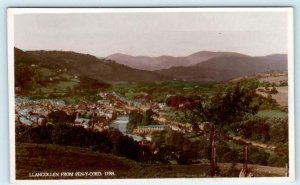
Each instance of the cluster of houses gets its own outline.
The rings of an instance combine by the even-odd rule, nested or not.
[[[15,115],[16,123],[27,125],[40,125],[45,124],[46,118],[49,113],[53,110],[61,110],[64,106],[65,108],[65,104],[63,101],[59,100],[49,100],[45,99],[37,100],[31,100],[27,98],[16,98],[15,101]]]
[[[49,113],[56,111],[62,111],[69,115],[76,114],[76,118],[68,124],[75,126],[82,126],[85,128],[91,128],[97,130],[102,131],[109,128],[108,125],[118,114],[125,114],[128,112],[122,108],[127,105],[114,96],[108,93],[101,93],[100,95],[102,99],[92,104],[85,103],[81,103],[76,105],[66,105],[64,101],[60,100],[49,99],[39,100],[33,100],[26,98],[16,98],[15,107],[15,115],[16,123],[19,124],[30,125],[34,126],[52,124],[47,118]]]
[[[139,109],[143,110],[142,105],[148,109],[150,108],[155,112],[161,113],[168,109],[166,103],[147,102],[145,105],[138,100],[132,101],[123,99],[115,93],[105,93],[103,92],[98,95],[102,98],[94,103],[81,103],[74,105],[67,105],[64,101],[52,99],[36,100],[31,100],[27,98],[16,98],[15,107],[16,123],[19,124],[36,126],[41,125],[53,124],[48,116],[51,112],[62,111],[68,115],[74,116],[74,120],[70,120],[68,124],[75,126],[81,126],[85,128],[93,129],[101,132],[102,131],[109,129],[111,122],[119,115],[125,115],[134,109]],[[168,127],[173,130],[184,133],[188,131],[187,125],[182,125],[168,121],[165,119],[163,120],[158,114],[156,119],[162,124],[156,125],[138,126],[131,134],[135,140],[140,140],[143,138],[137,136],[150,136],[154,133],[163,131]],[[151,138],[146,139],[151,141]]]

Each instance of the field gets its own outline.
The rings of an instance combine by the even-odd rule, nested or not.
[[[284,86],[282,87],[278,87],[276,88],[278,92],[278,93],[272,96],[272,98],[276,100],[277,103],[278,101],[278,104],[284,107],[287,107],[288,105],[288,86]]]
[[[277,85],[280,85],[280,83],[285,82],[289,81],[288,80],[288,76],[287,75],[283,75],[281,76],[275,76],[263,77],[259,78],[259,81],[262,82],[268,82],[272,84],[273,83]]]
[[[163,82],[143,83],[138,84],[134,83],[124,84],[117,84],[113,86],[110,90],[117,93],[122,95],[123,96],[128,99],[134,99],[134,97],[147,93],[153,97],[155,101],[161,102],[165,101],[167,96],[173,95],[177,95],[192,96],[198,94],[204,95],[206,94],[210,94],[215,88],[214,83],[198,82],[193,82],[179,81],[173,80],[175,81],[167,81]]]
[[[274,94],[271,95],[272,99],[274,99],[280,106],[284,107],[288,107],[288,86],[283,86],[281,87],[276,87],[276,91],[277,89],[278,93]],[[268,93],[262,92],[259,91],[259,89],[263,90],[264,88],[261,87],[257,89],[256,93],[266,98],[268,97]]]
[[[54,93],[67,93],[68,89],[71,89],[81,81],[79,79],[74,77],[74,76],[62,71],[56,71],[41,67],[39,70],[45,79],[49,80],[51,82],[48,82],[47,86],[43,87],[40,87],[36,88],[36,91],[41,91],[39,92],[47,94]]]
[[[276,110],[260,110],[257,114],[257,116],[262,117],[277,118],[284,118],[288,117],[288,113],[282,111]]]

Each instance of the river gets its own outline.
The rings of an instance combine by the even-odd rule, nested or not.
[[[126,115],[119,115],[115,120],[114,119],[110,125],[111,128],[115,128],[117,129],[125,135],[126,135],[133,138],[133,139],[137,141],[141,141],[143,138],[141,136],[133,134],[128,134],[127,131],[127,126],[129,119],[130,118]]]

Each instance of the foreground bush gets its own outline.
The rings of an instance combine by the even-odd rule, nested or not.
[[[36,127],[20,125],[16,126],[16,141],[19,142],[35,143],[54,144],[62,145],[66,146],[89,147],[96,151],[108,153],[113,153],[113,154],[129,158],[138,161],[145,160],[146,156],[144,151],[149,151],[149,147],[145,146],[140,146],[138,142],[129,137],[124,135],[118,131],[112,130],[101,132],[90,130],[85,129],[79,126],[72,126],[65,124],[59,124],[55,125],[41,126]],[[148,156],[147,159],[151,159]],[[149,155],[149,152],[146,154]]]

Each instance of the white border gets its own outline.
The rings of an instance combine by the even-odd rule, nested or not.
[[[16,166],[15,161],[15,94],[14,89],[15,91],[14,78],[14,14],[12,9],[8,9],[7,12],[7,21],[8,49],[8,76],[9,104],[9,133],[10,141],[9,139],[10,151],[10,178],[12,184],[15,181],[16,177],[15,170]]]
[[[293,10],[291,7],[288,12],[288,36],[287,34],[288,40],[288,115],[289,143],[289,175],[291,176],[291,180],[295,182],[295,123],[294,118],[295,120],[294,107],[295,109],[294,101],[294,90],[295,92],[294,85],[294,29],[293,25],[294,23]]]
[[[35,184],[40,183],[63,184],[77,184],[90,183],[121,184],[125,183],[138,184],[148,184],[159,183],[163,184],[176,183],[200,183],[198,182],[230,184],[241,183],[274,183],[291,182],[295,181],[295,156],[294,103],[294,36],[293,7],[250,8],[244,7],[241,8],[233,7],[231,8],[8,8],[7,11],[8,54],[9,99],[9,110],[10,162],[10,181],[14,184]],[[36,14],[34,13],[42,14],[83,13],[117,13],[160,12],[246,12],[244,11],[255,12],[275,12],[288,11],[288,17],[288,81],[289,85],[288,89],[289,133],[289,177],[265,177],[243,178],[176,178],[146,179],[85,179],[65,180],[64,179],[58,180],[16,180],[15,147],[15,108],[14,75],[14,15],[19,14]]]

